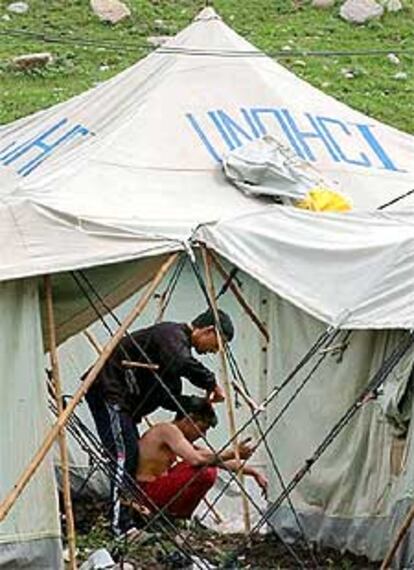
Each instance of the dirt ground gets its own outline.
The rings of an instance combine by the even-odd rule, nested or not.
[[[122,568],[122,562],[131,564],[125,568],[137,570],[171,570],[176,569],[209,570],[213,568],[239,570],[279,570],[303,568],[309,568],[348,570],[379,568],[379,564],[349,553],[340,553],[331,549],[316,549],[312,550],[304,544],[292,544],[293,555],[281,541],[272,535],[264,535],[253,537],[249,543],[243,535],[222,535],[208,529],[197,523],[188,524],[178,523],[176,532],[171,525],[164,523],[156,528],[149,528],[147,532],[131,541],[117,541],[113,539],[102,511],[100,517],[96,518],[96,512],[94,508],[83,513],[83,517],[78,515],[77,522],[79,557],[80,562],[85,561],[93,551],[99,548],[106,548]],[[192,562],[188,556],[193,556]]]

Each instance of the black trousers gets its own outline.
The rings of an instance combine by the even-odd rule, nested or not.
[[[115,460],[118,479],[125,483],[129,476],[135,480],[139,456],[138,438],[139,434],[136,424],[133,419],[116,404],[112,404],[106,401],[98,390],[93,385],[86,395],[86,400],[94,419],[99,436],[103,445]],[[114,534],[118,535],[126,531],[132,523],[129,519],[128,513],[129,509],[121,505],[121,491],[115,481],[111,479],[111,495],[112,507],[111,511],[112,529]]]

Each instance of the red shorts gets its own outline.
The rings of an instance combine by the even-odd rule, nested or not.
[[[217,468],[213,466],[195,467],[183,461],[170,468],[167,472],[151,482],[137,482],[149,500],[144,501],[148,507],[155,511],[154,505],[160,509],[167,505],[166,513],[177,518],[190,518],[192,514],[202,499],[215,482],[217,475]],[[174,497],[179,493],[179,495],[175,500]]]

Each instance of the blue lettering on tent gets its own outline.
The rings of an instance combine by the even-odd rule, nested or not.
[[[372,165],[366,154],[361,152],[359,155],[359,158],[351,158],[347,156],[335,139],[328,127],[328,125],[339,126],[342,131],[347,135],[352,137],[352,133],[350,129],[340,120],[334,119],[327,117],[317,117],[316,119],[327,138],[332,144],[343,162],[360,166],[371,167]]]
[[[250,134],[241,126],[226,113],[222,110],[217,110],[217,116],[223,126],[226,130],[233,144],[237,147],[242,146],[242,143],[239,136],[244,138],[242,139],[249,141],[253,140],[252,134]]]
[[[271,120],[276,118],[277,125],[281,128],[282,132],[286,137],[288,141],[298,156],[304,159],[306,159],[302,151],[295,138],[291,132],[283,117],[279,109],[273,108],[253,108],[251,111],[252,116],[261,132],[261,136],[267,134],[268,130],[265,126],[264,122],[267,115]]]
[[[208,111],[208,115],[223,139],[230,150],[234,150],[236,147],[221,120],[217,113],[214,111]]]
[[[285,118],[287,123],[302,149],[305,159],[312,161],[316,160],[315,154],[307,142],[307,139],[316,139],[322,142],[333,160],[336,162],[340,161],[334,150],[333,146],[320,127],[317,122],[310,113],[305,113],[305,115],[308,119],[312,127],[310,131],[301,130],[290,113],[287,109],[282,109],[282,113]]]
[[[248,125],[251,130],[252,134],[254,138],[257,138],[261,136],[261,134],[258,129],[258,127],[255,123],[252,117],[252,116],[247,109],[241,108],[240,110],[247,125]]]
[[[378,139],[372,126],[361,123],[354,124],[332,117],[320,116],[309,113],[295,115],[287,109],[271,107],[256,107],[248,108],[242,107],[238,118],[221,109],[208,111],[205,116],[195,116],[191,112],[186,115],[191,126],[210,155],[215,161],[220,162],[223,154],[264,135],[270,133],[285,139],[296,154],[305,160],[315,161],[321,158],[321,152],[335,163],[343,163],[366,168],[379,168],[393,171],[404,172],[396,166],[395,162]]]
[[[68,119],[64,118],[59,121],[52,126],[41,132],[36,136],[21,143],[15,141],[0,151],[0,163],[7,166],[17,162],[17,173],[24,177],[28,175],[39,166],[63,144],[79,136],[83,137],[91,133],[85,126],[77,124],[68,129],[62,130],[68,123]]]
[[[370,125],[364,124],[356,124],[356,126],[364,138],[381,162],[386,170],[398,171],[403,172],[403,170],[398,169],[383,148],[372,132]]]
[[[209,153],[216,162],[221,162],[221,158],[219,153],[215,149],[213,145],[198,122],[191,113],[187,113],[186,116],[194,130],[206,148]]]

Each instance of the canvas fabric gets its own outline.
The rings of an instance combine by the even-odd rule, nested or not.
[[[1,333],[2,341],[0,347],[0,391],[2,395],[0,402],[1,431],[0,446],[0,494],[3,499],[10,491],[33,457],[49,427],[46,393],[46,380],[43,365],[43,351],[37,282],[32,280],[22,280],[0,284]],[[0,526],[0,566],[8,568],[34,568],[36,564],[53,563],[61,557],[60,534],[56,487],[51,460],[49,456],[33,477]]]

